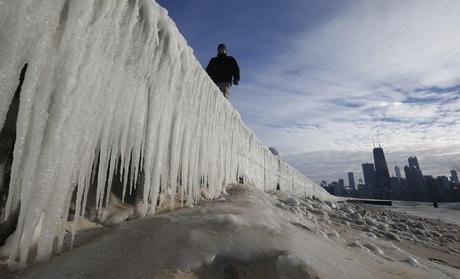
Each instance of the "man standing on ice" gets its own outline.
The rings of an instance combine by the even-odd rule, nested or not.
[[[218,52],[217,56],[211,59],[206,69],[207,73],[216,84],[222,92],[225,97],[228,98],[230,93],[229,90],[232,84],[239,85],[240,76],[239,67],[234,57],[226,55],[226,45],[222,43],[218,45]]]

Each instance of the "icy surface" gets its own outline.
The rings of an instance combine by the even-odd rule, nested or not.
[[[242,122],[239,115],[211,81],[196,59],[165,10],[153,1],[143,0],[124,1],[30,0],[18,1],[0,0],[0,127],[5,121],[6,115],[16,87],[21,69],[28,62],[28,66],[21,92],[12,172],[5,217],[20,205],[20,216],[12,247],[11,259],[20,258],[20,265],[25,267],[31,247],[37,245],[37,260],[47,260],[50,256],[57,237],[57,251],[62,245],[70,205],[75,204],[75,223],[85,214],[86,203],[93,200],[99,216],[103,216],[103,209],[109,201],[114,173],[120,174],[124,185],[123,196],[136,190],[140,192],[133,211],[138,217],[154,214],[157,201],[167,195],[173,207],[178,196],[182,204],[192,205],[204,196],[209,199],[217,197],[228,183],[237,181],[238,177],[262,190],[282,189],[298,196],[314,196],[322,200],[329,197],[325,191],[297,172],[267,149]],[[105,216],[108,223],[117,223],[127,218],[124,211],[116,216]],[[231,216],[224,216],[221,221],[228,224],[241,222]],[[93,196],[87,191],[93,183],[98,187]]]
[[[393,206],[390,208],[395,211],[408,213],[414,215],[421,217],[428,217],[434,219],[440,219],[446,222],[455,224],[460,225],[460,203],[438,203],[439,208],[434,208],[432,203],[416,202],[393,201]]]
[[[86,278],[173,278],[177,279],[196,278],[264,278],[268,279],[291,278],[460,278],[459,262],[460,251],[449,250],[449,247],[458,247],[460,243],[436,236],[427,242],[420,239],[395,241],[387,237],[381,229],[375,226],[357,224],[351,215],[341,209],[349,207],[360,214],[378,219],[388,218],[390,226],[404,222],[416,225],[425,225],[431,230],[447,231],[451,234],[459,235],[458,226],[444,223],[432,223],[382,209],[356,205],[340,204],[340,209],[329,209],[327,218],[318,212],[326,210],[322,202],[299,198],[299,205],[288,203],[290,193],[263,192],[254,187],[242,185],[235,185],[229,188],[225,201],[201,202],[193,208],[182,208],[147,218],[129,221],[115,227],[108,228],[99,235],[92,236],[99,241],[89,241],[64,254],[45,263],[33,266],[23,272],[3,275],[7,278]],[[394,227],[394,233],[400,235],[412,232]],[[77,243],[85,234],[77,235]]]

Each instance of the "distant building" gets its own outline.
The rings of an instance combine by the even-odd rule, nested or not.
[[[338,179],[338,183],[336,184],[335,191],[335,195],[339,196],[343,196],[345,191],[344,179]]]
[[[413,169],[419,169],[420,171],[420,168],[417,157],[413,156],[415,157],[409,157],[408,159],[409,167]]]
[[[408,187],[408,200],[412,200],[414,201],[419,200],[418,197],[418,193],[416,179],[414,173],[413,175],[410,167],[406,165],[404,168],[404,170]]]
[[[375,198],[386,199],[390,199],[390,188],[391,190],[390,181],[390,177],[386,161],[382,147],[378,147],[373,149],[374,160],[375,168]]]
[[[400,177],[399,182],[401,190],[401,194],[400,199],[403,200],[410,200],[410,195],[408,190],[407,181],[406,179]]]
[[[417,157],[409,157],[408,160],[409,166],[406,165],[404,168],[408,186],[410,192],[411,192],[412,196],[411,200],[422,201],[431,201],[431,198],[429,194],[427,186],[418,162]]]
[[[402,200],[402,189],[400,181],[400,178],[395,177],[391,177],[390,180],[391,192],[391,196],[389,197],[393,200]]]
[[[402,178],[401,175],[401,171],[399,167],[397,166],[395,166],[394,169],[396,178]]]
[[[362,187],[358,187],[359,197],[364,198],[374,198],[373,192],[375,187],[375,173],[374,164],[370,163],[363,163],[362,166],[364,178],[364,186]]]
[[[438,183],[440,187],[442,198],[443,202],[450,202],[452,201],[451,196],[451,183],[448,178],[449,177],[443,176],[438,176],[437,179]]]
[[[458,185],[459,181],[459,180],[456,170],[450,170],[451,176],[451,182],[453,183],[457,183]]]
[[[353,189],[353,191],[357,189],[356,188],[354,177],[354,173],[352,172],[348,172],[348,179],[349,185],[352,191]]]
[[[375,175],[374,164],[370,163],[363,163],[362,166],[364,177],[364,184],[368,187],[373,188],[375,185]]]
[[[427,175],[429,176],[424,176],[424,179],[427,186],[427,188],[429,192],[429,201],[434,201],[439,202],[443,201],[442,196],[441,189],[441,185],[440,185],[438,180],[433,178],[431,175]]]
[[[326,189],[330,194],[335,195],[340,195],[340,187],[338,183],[339,182],[334,181],[334,182],[329,183]]]

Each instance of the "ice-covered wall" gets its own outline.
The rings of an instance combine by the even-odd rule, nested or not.
[[[29,63],[20,95],[17,131],[6,212],[6,217],[19,205],[20,212],[11,259],[20,256],[21,265],[25,265],[34,233],[39,237],[37,259],[44,260],[50,256],[55,238],[59,239],[57,246],[62,245],[64,227],[71,203],[75,203],[76,216],[83,215],[87,200],[94,199],[99,210],[108,198],[115,173],[123,178],[124,188],[129,193],[137,183],[138,177],[143,176],[138,210],[142,216],[153,214],[160,191],[169,193],[173,202],[176,194],[189,203],[199,200],[202,187],[212,196],[216,196],[226,184],[237,181],[237,177],[243,176],[245,181],[265,190],[275,189],[278,183],[282,189],[302,195],[314,195],[319,198],[327,198],[327,193],[270,152],[242,122],[238,113],[222,95],[204,71],[165,10],[151,0],[39,0],[0,0],[0,123],[2,127],[23,66]],[[88,194],[94,173],[98,188],[94,197]]]

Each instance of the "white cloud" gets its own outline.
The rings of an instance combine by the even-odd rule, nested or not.
[[[287,38],[285,51],[272,59],[270,65],[255,73],[255,82],[237,90],[243,93],[233,97],[233,101],[249,125],[263,141],[278,148],[285,154],[321,151],[350,151],[363,152],[369,149],[372,136],[378,135],[387,148],[394,151],[424,149],[438,150],[456,145],[460,139],[460,106],[459,89],[452,92],[440,92],[429,88],[445,88],[460,84],[460,27],[458,23],[460,11],[460,1],[368,1],[359,1],[332,18],[326,19],[318,27]]]
[[[456,50],[460,44],[460,25],[454,24],[460,13],[460,3],[453,1],[365,1],[347,10],[342,14],[326,22],[316,31],[298,35],[290,44],[291,48],[274,59],[276,63],[266,69],[262,69],[258,83],[243,91],[249,92],[260,91],[253,98],[259,101],[248,102],[255,105],[245,107],[243,111],[254,109],[258,112],[270,110],[269,114],[255,112],[268,122],[285,122],[313,124],[324,124],[327,119],[333,121],[342,118],[351,122],[357,119],[373,121],[372,115],[378,115],[382,118],[392,118],[403,121],[431,119],[439,112],[439,103],[428,103],[402,104],[405,99],[412,96],[419,98],[427,97],[436,93],[428,92],[412,92],[422,86],[436,86],[453,85],[459,82],[460,62],[460,52]],[[358,106],[344,107],[331,101],[337,98],[356,101]],[[428,75],[434,81],[428,82]],[[247,100],[248,95],[241,97]]]

